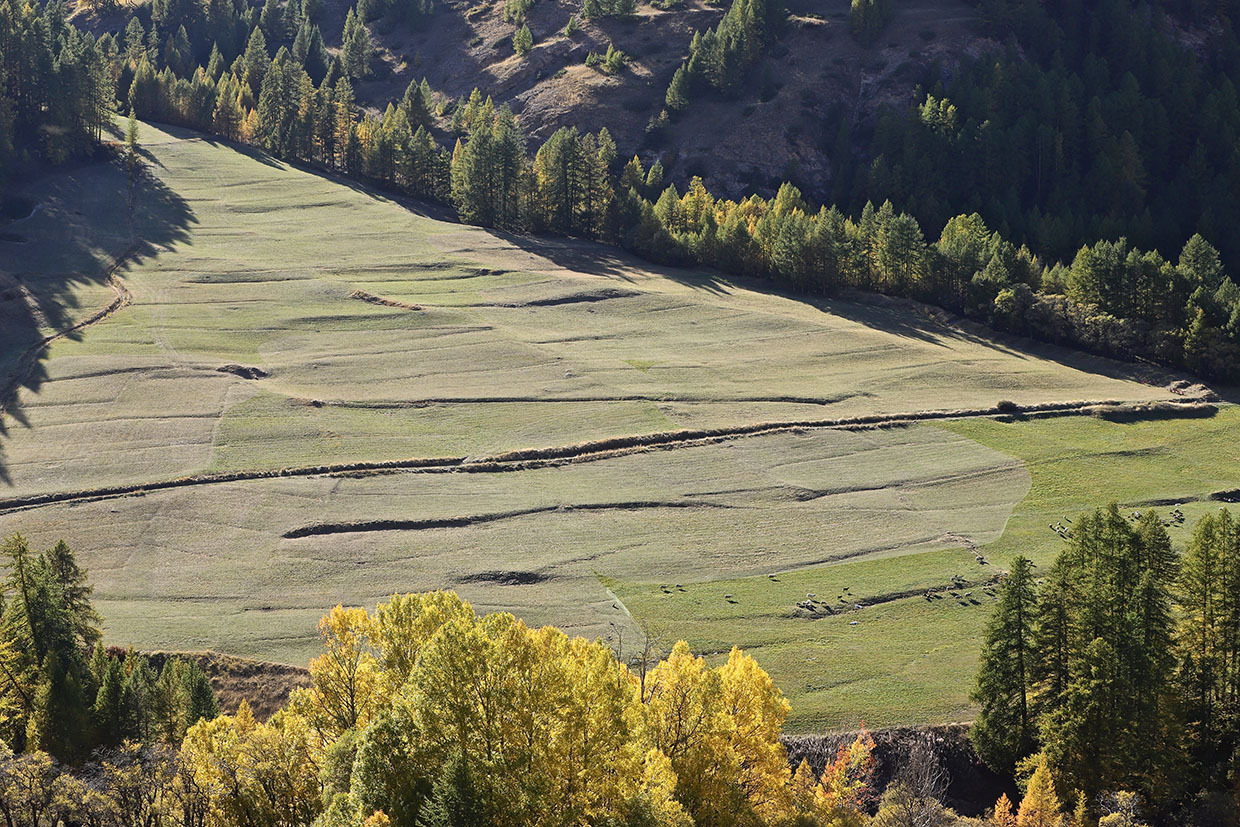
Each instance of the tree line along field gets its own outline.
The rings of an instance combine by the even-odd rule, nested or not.
[[[113,313],[52,342],[9,401],[3,440],[3,532],[23,531],[38,545],[64,536],[90,570],[111,644],[164,649],[205,649],[300,664],[315,650],[314,623],[334,603],[371,604],[394,592],[455,588],[481,611],[505,609],[637,650],[642,625],[667,643],[683,635],[701,652],[749,647],[793,700],[792,729],[967,718],[967,693],[993,580],[1016,551],[1047,560],[1062,542],[1047,525],[1108,497],[1128,504],[1175,497],[1202,511],[1209,493],[1238,486],[1233,445],[1240,418],[1226,405],[1215,418],[1122,424],[1081,416],[1007,423],[969,417],[865,428],[826,427],[823,423],[855,417],[1097,400],[1148,401],[1170,396],[1162,384],[1116,364],[951,329],[897,306],[796,300],[706,272],[655,268],[599,245],[497,234],[440,221],[350,183],[313,174],[191,132],[141,125],[147,176],[139,181],[130,214],[124,168],[95,163],[46,178],[33,193],[41,208],[12,227],[26,243],[3,242],[4,273],[24,290],[0,304],[6,327],[5,368],[21,367],[12,355],[118,301]],[[217,475],[198,485],[135,490],[194,475]],[[393,469],[372,464],[417,458],[421,467]],[[504,454],[552,447],[542,460]],[[357,466],[335,473],[311,471],[328,463]],[[622,447],[587,443],[636,436]],[[59,493],[34,507],[16,500]],[[688,428],[701,438],[661,437]],[[113,260],[129,253],[109,283]]]

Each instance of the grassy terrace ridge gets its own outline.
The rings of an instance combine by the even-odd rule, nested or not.
[[[640,623],[714,653],[736,643],[753,649],[794,703],[793,729],[967,718],[967,692],[992,581],[1010,554],[1023,550],[1047,560],[1059,542],[1044,520],[1103,501],[1195,500],[1240,484],[1234,455],[1240,416],[1228,405],[1214,418],[1120,424],[1082,415],[1002,423],[988,416],[999,402],[1071,408],[1091,399],[1142,402],[1168,398],[1165,375],[1012,340],[991,340],[879,303],[799,300],[707,272],[659,268],[590,242],[510,236],[437,220],[357,184],[315,174],[185,130],[142,125],[141,139],[151,177],[140,186],[130,235],[123,168],[99,163],[52,175],[30,192],[42,206],[20,225],[26,244],[0,243],[4,274],[23,289],[0,304],[0,368],[11,374],[25,351],[125,296],[129,303],[50,343],[9,402],[0,444],[0,532],[23,531],[38,545],[64,536],[90,568],[111,644],[163,649],[207,650],[301,665],[314,650],[314,622],[335,602],[369,605],[393,592],[453,587],[483,611],[502,609],[588,635],[613,634],[633,648]],[[971,599],[925,599],[957,574],[970,586]],[[927,411],[975,413],[918,420]],[[811,592],[822,608],[797,609]],[[211,484],[154,486],[188,478]]]

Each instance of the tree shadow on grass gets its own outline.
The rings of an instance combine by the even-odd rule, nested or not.
[[[656,264],[618,247],[580,239],[520,234],[490,229],[488,233],[509,243],[524,252],[542,257],[566,269],[635,284],[640,280],[634,278],[634,272],[653,274],[692,288],[716,295],[729,295],[738,287],[752,288],[741,279],[732,278],[707,268],[688,268]]]
[[[963,342],[1020,360],[1045,360],[1088,373],[1153,386],[1163,386],[1183,376],[1173,370],[1146,363],[1131,363],[993,330],[984,325],[919,302],[856,291],[840,297],[823,297],[789,292],[768,280],[726,275],[705,267],[687,268],[657,265],[619,248],[583,240],[541,237],[493,231],[489,232],[528,253],[541,256],[566,269],[631,282],[633,271],[648,272],[715,295],[726,295],[740,289],[784,297],[874,330],[946,349]],[[1229,401],[1231,397],[1225,388],[1218,392]]]
[[[22,403],[22,390],[37,393],[49,379],[46,362],[50,343],[59,339],[80,340],[89,326],[117,311],[122,312],[128,295],[122,286],[113,286],[106,299],[82,307],[77,291],[107,285],[114,270],[117,274],[189,238],[189,226],[197,221],[189,204],[144,166],[135,177],[131,211],[129,174],[122,159],[105,153],[101,160],[44,176],[25,185],[24,194],[38,205],[33,215],[2,228],[21,241],[0,241],[0,481],[12,485],[3,445],[9,434],[10,420],[20,426],[31,427]]]

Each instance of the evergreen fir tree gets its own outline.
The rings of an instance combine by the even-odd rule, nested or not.
[[[464,757],[459,755],[449,760],[433,787],[430,797],[418,817],[417,827],[484,827],[494,822],[488,816],[485,797],[479,789]]]
[[[266,40],[261,29],[255,27],[251,33],[244,53],[241,58],[240,75],[242,81],[247,84],[254,100],[258,99],[264,78],[272,59],[267,53]]]
[[[533,36],[527,24],[523,23],[514,34],[512,40],[514,51],[518,56],[523,56],[529,52],[533,47]]]
[[[999,600],[988,626],[973,697],[981,708],[970,735],[978,752],[990,766],[1010,770],[1035,748],[1035,726],[1029,698],[1035,656],[1033,626],[1038,611],[1031,560],[1017,556],[999,590]]]
[[[60,588],[65,607],[69,613],[74,630],[84,647],[93,648],[102,636],[97,626],[102,620],[89,601],[94,590],[88,583],[87,572],[78,565],[74,554],[64,541],[60,540],[46,553],[46,564],[53,578]]]
[[[363,78],[370,74],[370,62],[373,52],[370,34],[363,20],[351,8],[347,14],[342,36],[342,59],[344,70],[351,79]]]
[[[683,110],[689,104],[690,88],[690,80],[686,67],[683,63],[676,71],[665,95],[665,103],[669,110],[676,111]]]

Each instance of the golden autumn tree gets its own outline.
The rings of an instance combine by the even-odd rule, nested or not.
[[[251,825],[286,825],[307,824],[317,816],[321,808],[321,790],[315,746],[316,738],[308,722],[285,709],[266,724],[257,722],[244,700],[235,715],[200,721],[188,730],[180,751],[185,777],[183,786],[189,790],[195,807],[205,814],[205,827],[247,827]]]
[[[816,777],[808,762],[803,759],[789,782],[788,813],[791,817],[826,827],[863,827],[868,821],[867,808],[873,798],[872,786],[875,763],[872,754],[874,743],[868,731],[863,730],[854,740],[841,746],[833,760],[828,763],[820,777]]]
[[[678,777],[677,797],[697,823],[728,824],[751,817],[772,818],[788,809],[790,776],[786,754],[777,737],[790,705],[752,658],[734,649],[724,667],[712,670],[681,641],[676,644],[669,656],[647,675],[644,720],[651,742],[669,758]]]
[[[991,819],[992,827],[1017,827],[1017,818],[1012,809],[1011,802],[1006,793],[1001,795],[996,804]]]
[[[642,751],[633,734],[634,681],[606,646],[567,636],[551,626],[533,630],[506,613],[475,620],[456,618],[445,624],[424,649],[402,697],[414,704],[411,716],[427,750],[444,760],[460,755],[476,778],[497,780],[493,794],[502,799],[505,812],[523,812],[529,823],[595,821],[624,814],[628,802],[642,790]]]
[[[853,814],[871,741],[843,750],[828,774],[797,792],[779,736],[790,705],[753,658],[735,649],[722,667],[711,668],[682,642],[647,675],[646,691],[608,645],[567,635],[553,627],[531,628],[506,612],[479,617],[454,593],[393,596],[374,611],[336,606],[319,624],[325,652],[311,662],[311,687],[295,692],[288,707],[266,725],[256,723],[248,710],[194,727],[182,748],[194,787],[225,816],[206,827],[231,827],[240,811],[265,812],[251,796],[254,789],[273,791],[307,809],[268,813],[271,824],[291,824],[319,817],[323,827],[412,827],[449,820],[465,811],[498,827],[560,824],[637,823],[653,827],[777,823],[796,813]],[[852,827],[854,820],[822,818],[822,825]]]
[[[751,804],[759,814],[769,818],[786,809],[787,789],[790,778],[787,754],[779,736],[791,706],[756,660],[734,646],[726,664],[719,668],[723,692],[722,700],[730,725],[729,746],[736,756],[738,770],[737,781]]]
[[[1059,827],[1063,819],[1062,807],[1056,792],[1052,773],[1046,761],[1040,760],[1030,780],[1016,817],[1016,827]]]
[[[381,603],[376,607],[370,632],[370,639],[378,654],[380,704],[388,703],[412,673],[421,652],[438,630],[451,620],[470,620],[475,616],[470,604],[453,592],[437,591],[421,594],[393,595],[388,603]]]
[[[673,796],[677,780],[669,762],[646,741],[637,680],[606,645],[568,636],[553,627],[531,628],[507,613],[477,617],[468,604],[449,592],[394,597],[369,616],[336,614],[325,621],[330,657],[315,660],[315,686],[298,697],[296,708],[310,717],[340,705],[326,688],[343,683],[355,663],[369,664],[375,686],[369,719],[345,731],[325,726],[328,762],[351,776],[343,781],[333,768],[326,824],[359,824],[381,809],[394,827],[418,824],[423,810],[442,814],[468,798],[471,808],[499,824],[590,823],[635,817],[677,827],[688,817]],[[365,631],[351,636],[339,632],[340,627]],[[761,732],[756,713],[749,726]],[[748,703],[738,694],[738,709]]]
[[[850,827],[865,823],[867,809],[875,798],[874,779],[876,764],[873,754],[875,743],[868,730],[863,728],[853,741],[840,747],[834,760],[825,767],[819,786],[817,809],[824,823]]]
[[[290,697],[290,708],[309,721],[324,740],[331,741],[345,732],[366,726],[375,711],[377,686],[379,678],[370,641],[372,622],[364,608],[345,608],[339,604],[319,622],[319,633],[324,645],[324,654],[312,660],[309,669],[312,682],[309,688],[296,690]]]

